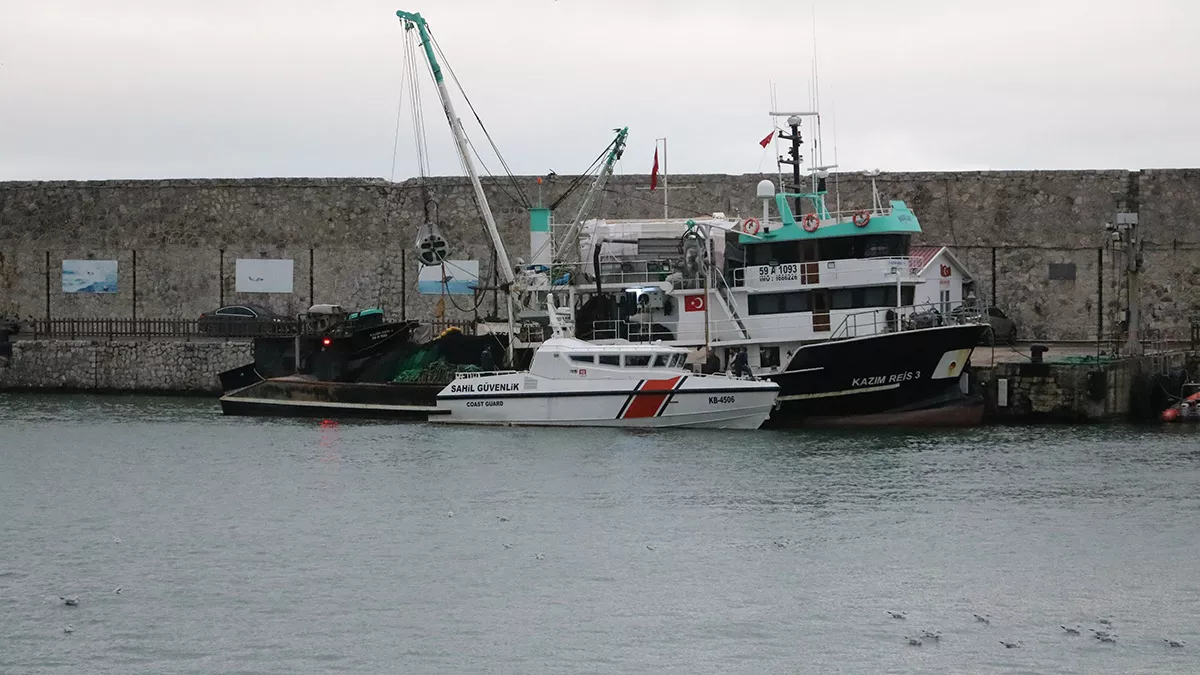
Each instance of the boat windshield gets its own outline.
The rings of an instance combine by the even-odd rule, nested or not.
[[[627,354],[625,357],[625,367],[647,367],[650,365],[651,355],[641,354]]]
[[[671,355],[664,354],[660,354],[656,356],[654,366],[660,368],[665,367],[669,367],[674,360]]]

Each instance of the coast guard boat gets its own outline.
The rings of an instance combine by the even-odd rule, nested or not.
[[[552,306],[551,314],[556,336],[540,344],[528,371],[462,372],[436,396],[438,409],[447,413],[429,419],[436,422],[475,424],[663,428],[758,429],[770,415],[780,387],[774,382],[737,378],[722,374],[702,375],[683,368],[691,351],[658,343],[593,344],[567,336],[571,331],[554,320],[560,315]]]

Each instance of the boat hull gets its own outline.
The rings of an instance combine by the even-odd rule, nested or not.
[[[456,381],[438,395],[438,408],[449,412],[430,419],[439,423],[520,426],[558,426],[664,428],[758,429],[770,414],[779,390],[773,383],[715,377],[679,376],[638,381],[602,380],[572,382],[555,388],[552,381],[523,374],[511,374]]]
[[[797,350],[784,372],[769,377],[780,385],[779,403],[765,427],[824,426],[971,426],[982,422],[983,404],[965,392],[962,382],[973,349],[988,328],[980,325],[958,325],[907,331],[805,345]]]

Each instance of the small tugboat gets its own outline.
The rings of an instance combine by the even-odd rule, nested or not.
[[[697,375],[683,368],[689,350],[658,344],[598,345],[567,337],[557,337],[544,341],[535,354],[529,370],[474,373],[459,373],[454,381],[437,395],[438,408],[449,412],[430,420],[445,423],[513,425],[650,427],[729,429],[756,429],[770,416],[779,388],[774,382],[729,377],[724,375]]]

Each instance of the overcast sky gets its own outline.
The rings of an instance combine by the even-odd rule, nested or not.
[[[413,127],[404,104],[395,173],[392,168],[397,109],[404,69],[404,32],[393,11],[420,10],[508,163],[516,173],[579,172],[605,147],[617,125],[632,129],[621,172],[648,173],[657,137],[669,138],[669,173],[774,171],[773,148],[763,151],[757,142],[771,130],[771,84],[783,109],[809,109],[814,48],[813,3],[797,0],[410,0],[123,0],[0,0],[0,180],[268,176],[374,176],[401,180],[416,174]],[[814,3],[825,161],[849,170],[1142,168],[1200,166],[1200,76],[1194,43],[1200,8],[1196,0],[830,0]],[[433,175],[461,174],[446,122],[422,61],[422,97]],[[487,141],[475,130],[471,137],[482,148]],[[471,117],[459,98],[460,117]]]

